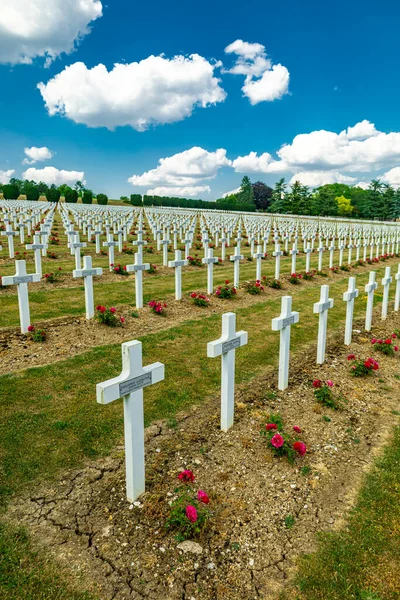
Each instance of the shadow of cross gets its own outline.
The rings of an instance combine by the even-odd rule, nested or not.
[[[122,343],[122,370],[121,375],[96,385],[97,402],[101,404],[107,404],[123,397],[124,407],[124,427],[126,474],[126,491],[128,501],[134,502],[145,490],[144,424],[143,388],[164,380],[164,364],[158,362],[142,367],[142,343],[136,340]]]

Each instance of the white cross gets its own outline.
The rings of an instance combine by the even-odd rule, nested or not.
[[[99,229],[99,223],[94,233],[95,234],[96,250],[96,254],[99,254],[100,252],[100,236],[102,235],[102,231],[103,230]]]
[[[280,258],[283,253],[280,250],[280,246],[278,242],[276,242],[275,245],[275,252],[274,250],[273,255],[275,258],[275,279],[279,281],[280,275]]]
[[[175,300],[182,300],[182,267],[188,265],[188,260],[184,259],[183,261],[181,258],[181,250],[175,250],[175,261],[168,261],[168,267],[175,268]]]
[[[328,316],[328,310],[332,308],[334,304],[334,300],[329,297],[329,285],[321,285],[320,301],[314,304],[313,310],[315,314],[319,314],[318,342],[317,351],[317,364],[323,364],[325,360],[327,326]]]
[[[18,298],[21,333],[27,333],[30,322],[30,315],[28,291],[28,283],[35,282],[39,282],[42,277],[38,274],[27,274],[26,267],[26,260],[16,260],[16,274],[12,276],[4,276],[2,279],[2,285],[6,286],[9,285],[17,285]]]
[[[394,309],[396,312],[399,311],[400,301],[400,265],[399,263],[398,270],[398,271],[395,276],[396,284],[395,298],[395,302]]]
[[[304,252],[305,252],[306,256],[306,265],[305,269],[307,273],[310,271],[310,263],[312,248],[311,249],[310,244],[308,241],[307,246],[307,247]]]
[[[5,230],[4,235],[6,235],[8,239],[9,257],[14,259],[14,238],[17,234],[17,232],[13,231],[12,232],[11,226],[8,222],[6,226],[6,232]]]
[[[163,246],[163,266],[167,266],[168,264],[168,246],[171,242],[165,235],[164,238],[161,242],[161,243]]]
[[[78,234],[74,236],[74,242],[70,245],[72,246],[70,247],[74,249],[75,257],[75,269],[77,270],[81,269],[81,249],[82,247],[86,247],[86,242],[80,242],[79,238],[79,234]]]
[[[122,373],[118,376],[102,383],[97,384],[96,388],[97,402],[101,404],[107,404],[122,397],[124,402],[124,423],[125,445],[126,477],[127,500],[133,503],[145,490],[144,426],[143,388],[164,380],[164,364],[157,362],[145,367],[142,366],[142,343],[136,340],[122,343]]]
[[[93,283],[93,276],[102,276],[102,268],[92,268],[92,256],[84,256],[83,261],[83,269],[77,269],[73,270],[73,278],[84,277],[85,302],[86,314],[86,319],[92,319],[94,316],[94,306]]]
[[[221,356],[221,430],[226,432],[232,427],[234,419],[234,401],[235,379],[235,349],[247,344],[248,340],[248,333],[244,331],[236,332],[236,314],[231,312],[222,314],[222,335],[218,340],[207,343],[207,356],[213,358]]]
[[[208,255],[207,257],[202,259],[202,263],[207,265],[207,293],[212,295],[213,291],[213,265],[218,262],[218,258],[213,256],[213,250],[212,248],[208,248]]]
[[[374,293],[378,286],[376,279],[376,272],[369,272],[369,282],[365,286],[365,291],[367,294],[366,318],[365,323],[365,330],[370,332],[372,324],[373,305]]]
[[[383,293],[381,320],[386,320],[388,311],[389,293],[390,284],[392,283],[391,271],[391,267],[385,267],[385,277],[382,279]]]
[[[135,261],[134,265],[126,265],[126,272],[135,272],[135,300],[137,309],[143,308],[143,271],[150,269],[150,263],[143,263],[142,260],[143,255],[140,251],[137,253],[135,253]]]
[[[340,239],[339,244],[339,267],[341,267],[343,263],[343,254],[345,246],[344,245]]]
[[[123,231],[122,229],[118,229],[116,232],[116,234],[118,237],[118,250],[121,254],[122,251],[123,237]]]
[[[29,250],[33,250],[34,252],[35,268],[35,272],[42,276],[41,250],[43,249],[43,244],[40,243],[40,235],[35,233],[34,239],[32,244],[28,244],[24,247]]]
[[[235,254],[231,256],[230,257],[230,261],[234,262],[234,287],[237,288],[239,287],[239,282],[240,278],[239,274],[240,264],[240,260],[244,260],[244,256],[240,254],[240,250],[237,246],[235,249]]]
[[[318,254],[318,271],[321,272],[322,270],[322,262],[323,258],[324,246],[323,247],[322,245],[317,248]]]
[[[185,254],[186,258],[190,253],[190,251],[191,243],[192,241],[190,237],[186,237],[183,241],[183,242],[185,245]]]
[[[359,290],[355,288],[356,282],[356,277],[350,277],[349,280],[348,290],[343,294],[343,301],[347,302],[346,315],[345,335],[344,342],[345,345],[350,345],[352,340],[352,329],[354,309],[354,300],[359,296]]]
[[[261,250],[261,245],[257,245],[257,252],[253,254],[253,258],[256,259],[256,280],[261,281],[261,270],[262,264],[261,262],[264,257],[264,253]]]
[[[279,317],[272,319],[272,331],[280,331],[279,371],[278,382],[278,389],[282,391],[288,387],[289,361],[290,349],[290,341],[291,325],[299,322],[299,313],[291,310],[292,308],[292,296],[283,296],[281,302],[281,314]]]
[[[147,241],[146,243],[143,239],[143,232],[139,230],[137,240],[132,241],[132,245],[136,245],[138,248],[138,252],[141,253],[143,252],[143,246],[147,245]]]
[[[329,248],[329,268],[332,268],[333,266],[334,253],[335,249],[334,243],[332,240],[332,243],[330,247]]]
[[[108,235],[108,240],[107,242],[103,242],[103,247],[108,247],[109,268],[111,272],[113,268],[112,266],[114,263],[114,248],[117,244],[118,243],[114,241],[112,233]]]
[[[297,243],[296,240],[293,244],[292,251],[291,249],[290,253],[292,256],[292,266],[291,271],[292,273],[296,273],[296,263],[297,255],[299,251],[297,249]]]
[[[222,235],[221,240],[221,257],[222,261],[225,261],[226,255],[226,249],[227,237],[224,236],[226,235]]]

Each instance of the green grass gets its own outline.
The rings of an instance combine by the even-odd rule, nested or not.
[[[341,531],[321,535],[317,552],[301,558],[298,572],[295,582],[295,589],[282,595],[282,599],[311,600],[397,600],[400,596],[400,428],[396,428],[392,441],[385,449],[383,456],[375,464],[371,472],[367,475],[355,506],[350,515],[346,526]]]
[[[82,593],[74,591],[61,579],[57,568],[46,560],[41,552],[37,552],[32,546],[28,536],[23,528],[6,525],[0,522],[0,600],[94,600],[94,596],[87,593]]]

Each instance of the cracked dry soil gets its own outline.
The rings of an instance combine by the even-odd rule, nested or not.
[[[330,339],[326,365],[315,367],[315,346],[293,362],[290,388],[282,393],[275,390],[276,372],[270,370],[250,383],[237,388],[235,425],[227,435],[219,431],[219,398],[213,398],[179,416],[176,425],[157,422],[146,430],[146,492],[134,506],[126,502],[123,446],[118,447],[108,458],[89,463],[82,469],[66,473],[62,481],[49,488],[38,488],[31,495],[14,502],[8,513],[10,519],[27,525],[37,542],[57,560],[64,573],[80,587],[96,593],[101,600],[147,599],[152,600],[226,600],[275,599],[294,569],[298,554],[315,550],[315,532],[340,526],[359,486],[363,474],[390,434],[395,417],[393,411],[399,409],[399,359],[371,353],[370,334],[356,334],[350,351],[366,358],[372,354],[380,363],[378,374],[362,380],[349,377],[348,350],[337,337]],[[199,539],[201,554],[185,553],[178,549],[174,533],[165,529],[171,495],[177,484],[177,474],[184,468],[192,468],[196,477],[196,489],[204,489],[210,496],[213,515]],[[308,452],[292,466],[284,459],[275,458],[260,433],[270,413],[280,411],[288,431],[295,424],[302,428]],[[333,411],[316,404],[310,383],[314,378],[333,379],[336,390],[349,400],[342,411]],[[374,336],[388,334],[400,325],[399,314],[374,329]],[[294,516],[294,526],[285,527],[285,516]],[[307,475],[300,469],[306,465],[311,468]]]

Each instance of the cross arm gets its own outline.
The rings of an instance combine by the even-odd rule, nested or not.
[[[230,340],[226,340],[226,338],[222,337],[215,341],[207,343],[207,357],[211,358],[215,358],[222,355],[229,351],[242,346],[246,345],[248,342],[248,332],[243,331],[239,331],[234,338]]]
[[[125,373],[125,368],[120,375],[105,382],[96,385],[96,392],[97,402],[101,404],[107,404],[122,397],[138,390],[161,381],[164,379],[164,364],[157,362],[142,368],[144,372],[136,377],[129,378],[129,373]]]

